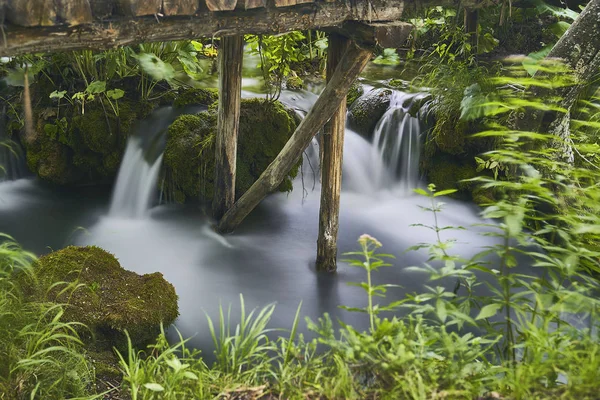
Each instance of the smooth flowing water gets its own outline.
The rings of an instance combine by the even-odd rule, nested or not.
[[[0,181],[10,181],[18,179],[26,175],[26,169],[22,152],[21,146],[10,138],[8,136],[6,130],[6,110],[7,106],[5,103],[0,110]]]
[[[0,232],[11,234],[26,247],[41,254],[68,244],[98,245],[115,254],[123,267],[141,274],[159,271],[175,286],[179,296],[180,316],[176,325],[185,337],[194,336],[192,343],[206,350],[212,347],[205,316],[217,317],[219,305],[233,304],[232,318],[235,322],[239,294],[243,294],[248,308],[278,303],[271,327],[290,328],[297,306],[302,302],[302,315],[315,319],[325,312],[350,324],[363,327],[368,323],[364,315],[344,311],[337,306],[363,307],[367,301],[363,291],[347,283],[364,281],[364,271],[340,262],[337,274],[321,274],[314,271],[319,208],[318,149],[315,141],[306,151],[302,174],[296,179],[293,192],[273,194],[264,200],[231,236],[218,236],[211,228],[212,222],[197,205],[160,205],[148,209],[158,197],[154,189],[163,140],[161,134],[173,117],[172,110],[162,109],[131,138],[121,169],[110,208],[107,188],[51,189],[37,181],[28,179],[0,184]],[[410,246],[435,240],[435,233],[422,227],[412,227],[415,223],[432,224],[434,217],[420,208],[428,205],[428,199],[406,193],[417,181],[417,172],[418,121],[404,112],[404,102],[394,102],[378,126],[378,139],[373,144],[350,130],[346,132],[339,237],[339,253],[357,250],[357,237],[366,232],[376,237],[384,244],[384,251],[398,255],[393,267],[384,269],[374,275],[375,281],[401,285],[403,289],[390,293],[391,298],[398,298],[407,293],[421,290],[427,279],[425,275],[404,268],[413,265],[420,265],[428,256],[422,252],[403,252]],[[468,226],[481,222],[476,206],[446,199],[445,211],[439,216],[438,224]],[[478,235],[476,229],[460,233],[454,250],[468,258],[482,247],[494,244],[495,239]],[[309,92],[284,92],[281,99],[302,114],[314,103],[315,95]],[[386,179],[380,179],[377,174],[386,174]],[[456,282],[445,282],[450,288]]]

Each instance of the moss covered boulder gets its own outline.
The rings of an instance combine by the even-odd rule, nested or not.
[[[26,156],[29,169],[45,181],[61,185],[102,182],[110,180],[116,175],[125,147],[127,138],[136,119],[140,119],[146,110],[132,101],[124,99],[119,101],[117,114],[110,105],[98,100],[87,104],[84,110],[69,105],[58,108],[48,104],[33,111],[37,118],[35,125],[37,135],[34,141],[26,145]]]
[[[159,332],[161,323],[165,326],[172,324],[178,315],[178,298],[172,285],[159,273],[140,275],[122,268],[115,257],[101,248],[92,246],[84,247],[71,246],[42,257],[37,261],[35,268],[36,283],[31,281],[26,284],[28,294],[33,298],[66,304],[63,320],[79,322],[87,326],[95,339],[95,348],[111,348],[115,346],[120,349],[127,348],[125,331],[129,332],[133,345],[141,346],[155,339]],[[63,282],[65,284],[50,286],[55,282]],[[87,331],[83,330],[84,338]]]
[[[211,200],[214,192],[214,143],[217,121],[215,110],[210,109],[196,115],[182,115],[168,128],[167,141],[163,162],[165,175],[163,191],[177,202],[184,202],[189,199]],[[262,99],[244,99],[241,104],[236,173],[236,196],[240,196],[247,191],[269,164],[274,160],[294,131],[297,124],[293,112],[287,109],[280,102],[267,102]],[[292,180],[298,172],[299,163],[292,170],[288,176],[280,186],[278,190],[287,191],[292,190]]]
[[[349,127],[367,138],[371,138],[377,123],[389,107],[392,93],[392,89],[373,89],[363,95],[353,102],[349,110],[348,119]]]
[[[364,94],[364,90],[361,84],[357,81],[355,81],[351,86],[349,90],[348,94],[346,98],[346,103],[347,107],[349,107],[359,98]]]
[[[194,105],[198,104],[207,105],[207,106],[212,104],[218,100],[218,89],[214,88],[202,89],[204,88],[182,88],[174,95],[173,104],[174,107],[183,107],[189,105]]]

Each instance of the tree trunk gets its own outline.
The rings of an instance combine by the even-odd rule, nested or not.
[[[318,99],[274,161],[266,169],[252,186],[234,205],[223,217],[218,226],[218,232],[232,232],[242,221],[260,202],[263,198],[280,184],[292,167],[300,158],[304,150],[321,127],[328,121],[345,98],[351,85],[358,76],[370,58],[371,51],[358,47],[355,43],[351,43],[342,58],[326,87]]]
[[[230,207],[235,203],[236,158],[241,98],[243,43],[243,35],[222,37],[219,55],[219,96],[217,130],[215,145],[215,187],[212,208],[214,217],[220,219]]]
[[[346,102],[342,102],[324,129],[321,144],[322,148],[321,173],[321,198],[319,220],[319,233],[317,243],[317,250],[316,267],[318,271],[334,272],[337,267],[336,263],[337,253],[337,242],[339,223],[339,212],[342,172],[343,149],[346,115]],[[327,79],[329,82],[349,42],[345,37],[335,34],[330,34],[327,58]]]

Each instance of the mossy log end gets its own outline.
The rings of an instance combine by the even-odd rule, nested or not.
[[[285,146],[275,159],[252,186],[227,212],[221,220],[217,228],[219,232],[232,232],[243,220],[261,201],[264,197],[275,189],[283,180],[293,166],[297,163],[305,149],[316,134],[331,117],[345,99],[351,85],[361,72],[371,56],[371,51],[360,47],[351,42],[339,63],[333,75],[320,96]]]
[[[320,271],[333,272],[337,269],[337,240],[339,224],[339,213],[342,173],[343,146],[346,116],[346,102],[342,101],[330,120],[325,126],[321,143],[322,148],[321,182],[322,180],[319,220],[319,231],[317,243],[316,269]],[[349,42],[347,38],[336,34],[330,34],[327,63],[327,79],[329,82]]]
[[[222,38],[219,65],[219,103],[218,108],[217,131],[215,143],[215,190],[212,205],[213,216],[217,219],[221,218],[228,209],[235,203],[236,160],[241,98],[243,48],[243,36],[235,35]]]

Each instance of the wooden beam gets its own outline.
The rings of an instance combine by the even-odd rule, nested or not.
[[[337,33],[349,38],[358,43],[369,46],[379,46],[383,48],[400,48],[407,40],[414,27],[412,24],[400,21],[380,22],[369,23],[356,21],[346,21],[340,26],[326,29],[326,31]]]
[[[275,190],[302,155],[304,150],[316,134],[331,117],[345,99],[351,85],[361,72],[371,56],[371,51],[357,46],[355,43],[351,43],[339,63],[331,79],[313,106],[282,150],[251,187],[227,212],[220,221],[217,229],[221,232],[232,232],[243,220],[260,202],[266,195]]]
[[[193,15],[198,9],[199,5],[198,0],[163,0],[162,3],[163,14],[167,16],[188,15]]]
[[[236,160],[241,98],[242,76],[243,42],[243,35],[222,37],[219,55],[219,96],[217,130],[215,145],[215,190],[212,205],[213,215],[216,219],[220,219],[235,201]]]
[[[169,17],[149,16],[132,18],[112,17],[104,22],[75,26],[63,25],[47,27],[32,27],[28,28],[7,24],[4,29],[4,35],[0,35],[0,56],[15,56],[30,53],[87,49],[95,49],[99,50],[145,42],[177,40],[205,37],[241,34],[276,34],[295,30],[318,29],[325,27],[337,26],[349,20],[368,20],[370,14],[362,7],[348,7],[338,1],[301,4],[291,7],[269,7],[218,12],[201,11],[192,16],[173,16]],[[378,13],[370,15],[374,21],[395,21],[401,18],[404,10],[405,0],[369,0]],[[110,11],[94,3],[92,9],[104,15]]]
[[[207,8],[211,11],[230,11],[235,9],[236,8],[237,0],[205,0],[206,2]]]
[[[346,113],[346,102],[342,101],[330,120],[324,127],[321,144],[322,148],[321,179],[321,195],[319,219],[319,232],[317,242],[317,250],[316,267],[318,271],[335,272],[337,268],[337,242],[339,223],[339,212],[342,176],[343,145],[345,129]],[[329,82],[349,43],[348,39],[335,33],[329,35],[329,45],[327,55],[327,64],[326,75]]]

